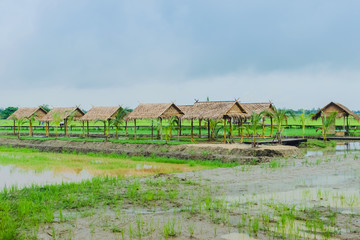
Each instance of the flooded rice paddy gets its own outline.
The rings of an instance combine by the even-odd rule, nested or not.
[[[245,165],[229,168],[206,169],[199,167],[191,167],[186,164],[169,164],[146,161],[139,162],[126,159],[121,160],[99,156],[86,156],[71,154],[53,154],[49,153],[0,151],[0,173],[8,174],[1,181],[20,176],[30,180],[13,183],[19,185],[32,181],[36,183],[35,177],[37,173],[44,181],[37,184],[43,184],[47,181],[73,181],[107,175],[116,176],[145,176],[137,179],[123,180],[117,185],[116,181],[111,183],[103,182],[99,185],[101,196],[107,196],[105,203],[98,200],[95,193],[83,196],[80,190],[78,199],[84,201],[92,197],[91,208],[85,207],[77,208],[72,205],[67,209],[55,210],[52,219],[39,225],[33,233],[39,239],[199,239],[247,240],[262,239],[360,239],[360,160],[358,154],[360,143],[352,143],[345,145],[339,145],[332,151],[310,151],[301,158],[281,158],[257,165]],[[147,176],[159,172],[165,172],[170,174]],[[94,201],[99,201],[99,205],[93,205]],[[37,162],[38,157],[43,161]]]

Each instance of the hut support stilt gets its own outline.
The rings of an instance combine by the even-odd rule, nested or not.
[[[64,121],[65,125],[64,123],[65,127],[64,130],[66,138],[67,136],[67,119],[65,119]]]
[[[201,138],[201,119],[199,119],[199,138]]]
[[[229,129],[230,135],[230,139],[234,138],[233,137],[232,132],[232,118],[230,118],[229,127],[231,128]]]
[[[137,136],[136,135],[136,118],[134,121],[134,138],[136,141]]]
[[[211,137],[210,134],[210,119],[208,119],[208,140],[209,142]]]
[[[16,122],[17,121],[13,120],[13,134],[16,135]]]
[[[181,136],[182,132],[182,122],[180,118],[179,120],[179,136]]]
[[[46,137],[49,137],[49,122],[45,122],[46,128]]]
[[[263,123],[262,126],[262,138],[265,138],[265,118],[262,118]]]
[[[106,131],[107,133],[106,128],[106,121],[102,122],[104,123],[104,137],[108,136],[107,135]]]
[[[128,125],[127,127],[128,123],[129,122],[125,121],[125,134],[127,138],[128,134]]]
[[[162,118],[160,118],[160,140],[163,140],[163,136],[162,123]]]
[[[242,144],[243,140],[243,119],[241,119],[240,122],[240,141]]]
[[[193,136],[193,118],[191,121],[191,142],[193,142],[194,141]]]
[[[153,139],[154,135],[153,133],[154,129],[154,124],[152,119],[151,132],[151,137],[152,141],[154,138]]]
[[[112,120],[108,119],[108,130],[107,137],[110,138],[110,133],[111,125],[110,127],[111,123],[111,121]]]
[[[29,136],[33,136],[32,126],[32,122],[30,119],[29,121]]]
[[[89,137],[89,121],[87,121],[87,137]]]
[[[85,139],[85,123],[86,122],[82,121],[82,126],[83,136]]]
[[[227,119],[224,118],[224,142],[225,144],[227,140],[226,137],[226,125]]]
[[[271,123],[271,131],[270,136],[273,137],[273,119],[274,118],[270,117]]]

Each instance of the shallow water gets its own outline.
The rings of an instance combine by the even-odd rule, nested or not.
[[[331,150],[315,150],[317,151],[312,150],[308,150],[305,154],[306,157],[325,156],[337,155],[341,155],[345,153],[360,153],[360,142],[337,142],[335,149]]]
[[[34,184],[39,185],[52,184],[56,184],[64,182],[79,182],[83,180],[90,179],[94,176],[84,169],[76,171],[74,170],[63,171],[49,170],[41,170],[43,171],[36,170],[24,169],[11,165],[0,165],[0,191],[5,187],[16,186],[20,188]]]

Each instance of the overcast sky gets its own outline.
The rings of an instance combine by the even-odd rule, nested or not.
[[[129,1],[113,0],[50,0],[0,0],[0,80],[1,84],[0,107],[15,106],[37,106],[45,103],[55,107],[79,105],[88,110],[92,105],[101,106],[122,105],[134,108],[138,103],[167,102],[173,101],[177,104],[192,104],[194,99],[231,100],[238,98],[240,102],[254,102],[273,101],[277,106],[297,109],[322,107],[331,101],[337,101],[355,110],[360,109],[360,33],[360,0],[301,0],[297,1],[281,0],[216,0],[133,0]]]

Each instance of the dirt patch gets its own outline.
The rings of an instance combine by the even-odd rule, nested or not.
[[[47,151],[60,152],[64,151],[71,152],[75,151],[84,153],[91,152],[113,153],[124,154],[131,156],[150,156],[154,154],[158,156],[179,158],[180,159],[216,160],[226,162],[238,162],[242,163],[249,162],[262,162],[274,157],[281,157],[298,156],[302,154],[298,148],[290,146],[272,145],[274,146],[261,146],[254,148],[245,144],[197,144],[175,145],[141,144],[125,144],[106,142],[88,142],[52,140],[24,140],[1,138],[0,141],[0,145],[9,145],[15,147],[35,148],[41,151]]]

